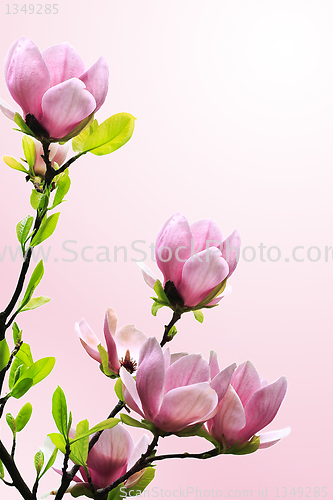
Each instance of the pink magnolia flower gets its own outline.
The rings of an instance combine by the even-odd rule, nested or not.
[[[219,403],[217,413],[207,421],[207,428],[212,437],[220,443],[226,445],[228,450],[237,443],[242,444],[250,439],[273,420],[285,396],[287,388],[287,381],[285,377],[280,378],[272,384],[268,384],[267,380],[261,379],[251,362],[247,361],[238,366],[231,378],[230,384],[224,396]],[[260,448],[266,448],[276,443],[283,437],[289,434],[290,428],[260,434]],[[211,375],[216,375],[219,371],[216,354],[212,352],[210,362]]]
[[[117,317],[113,309],[108,308],[105,315],[104,328],[104,333],[109,361],[108,368],[117,376],[122,365],[132,374],[136,369],[140,348],[147,339],[146,335],[137,329],[132,325],[127,325],[116,331],[117,325]],[[98,347],[101,343],[84,319],[75,325],[75,330],[80,340],[83,347],[90,356],[101,364],[102,362]]]
[[[68,153],[69,145],[68,143],[61,145],[57,143],[51,143],[49,147],[50,152],[49,157],[52,167],[55,161],[60,167],[66,159]],[[44,177],[46,170],[46,166],[44,161],[41,155],[43,155],[43,150],[42,146],[40,142],[34,139],[35,149],[35,158],[34,171],[35,175],[39,176]]]
[[[211,219],[205,219],[195,223],[190,226],[187,220],[183,215],[177,213],[166,221],[157,235],[155,247],[155,253],[157,264],[164,276],[164,288],[170,302],[180,306],[194,307],[204,300],[214,288],[227,278],[231,276],[237,265],[240,246],[240,233],[236,230],[223,242],[222,234],[216,223]],[[153,288],[157,277],[142,263],[140,266],[146,283]],[[209,305],[217,304],[225,293],[214,299]]]
[[[233,364],[218,375],[210,384],[210,375],[208,363],[198,354],[179,354],[171,356],[168,348],[164,354],[156,338],[149,338],[141,348],[138,368],[135,381],[124,368],[120,368],[120,374],[123,384],[123,393],[126,404],[145,419],[151,422],[159,429],[166,432],[175,433],[189,426],[206,421],[214,415],[217,409],[217,405],[226,392],[234,368]]]
[[[6,57],[4,67],[7,86],[13,98],[21,107],[28,126],[36,129],[36,135],[58,140],[64,138],[82,123],[82,128],[85,124],[85,119],[100,108],[105,100],[108,88],[108,66],[106,61],[102,56],[87,72],[82,60],[74,48],[67,43],[52,46],[41,53],[36,45],[26,37],[20,37],[10,48]],[[0,108],[7,117],[14,119],[15,110],[3,101],[0,101]],[[38,121],[38,127],[34,124],[32,116]]]

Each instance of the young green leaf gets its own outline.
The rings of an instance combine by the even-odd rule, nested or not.
[[[30,419],[32,414],[32,406],[30,402],[27,402],[21,409],[18,414],[16,418],[16,422],[17,432],[18,432],[22,431],[25,426],[26,426]]]
[[[163,303],[170,304],[169,300],[167,296],[164,291],[162,284],[160,281],[161,280],[156,280],[154,286],[154,290],[157,296]]]
[[[2,461],[0,459],[0,479],[2,480],[4,477],[4,470]]]
[[[6,339],[4,339],[0,341],[0,372],[5,368],[9,361],[10,357],[10,352]]]
[[[33,169],[35,162],[35,146],[34,142],[32,138],[26,135],[24,135],[22,139],[22,145],[25,157],[29,166],[29,171],[31,175],[34,175],[34,167]]]
[[[38,192],[36,189],[33,189],[30,198],[30,203],[33,209],[36,210],[37,210],[38,207],[42,196],[42,193]]]
[[[22,117],[19,113],[15,113],[14,117],[14,121],[19,127],[20,128],[19,131],[24,132],[24,133],[33,137],[34,137],[34,134],[25,122]],[[15,129],[13,130],[17,130],[19,129]]]
[[[25,366],[29,367],[33,364],[33,360],[31,352],[30,347],[27,343],[22,343],[20,348],[15,357],[16,359],[21,361]]]
[[[34,363],[27,369],[23,375],[21,375],[19,381],[26,379],[31,379],[34,386],[48,376],[51,372],[54,366],[55,362],[55,357],[46,357],[42,358]]]
[[[21,244],[22,252],[24,255],[25,249],[25,243],[28,236],[34,220],[35,219],[31,216],[29,215],[23,219],[17,224],[16,228],[16,232],[19,243]]]
[[[82,152],[84,149],[84,144],[91,133],[95,131],[98,126],[98,122],[95,118],[87,127],[83,129],[81,133],[74,138],[73,137],[72,145],[73,151],[78,152]]]
[[[61,203],[68,192],[70,188],[71,183],[70,179],[68,175],[63,175],[59,180],[58,182],[58,186],[55,195],[54,200],[52,206],[50,210],[54,208]],[[68,173],[68,170],[66,170],[65,173]]]
[[[104,347],[100,344],[97,347],[101,358],[102,364],[101,362],[102,368],[102,370],[105,375],[113,378],[115,375],[116,374],[112,371],[110,369],[108,365],[109,363],[109,357],[107,352]]]
[[[57,224],[60,214],[60,212],[53,214],[45,220],[44,220],[36,234],[33,239],[30,246],[34,247],[40,244],[52,235],[56,228]]]
[[[45,296],[41,296],[39,297],[31,298],[27,304],[21,309],[20,308],[20,312],[22,312],[35,309],[40,307],[44,305],[50,301],[51,300],[49,297]]]
[[[151,308],[151,312],[153,316],[156,316],[159,309],[165,306],[163,305],[165,304],[162,304],[158,302],[154,301]]]
[[[124,401],[122,387],[122,382],[121,378],[118,378],[115,384],[114,389],[115,392],[119,400]]]
[[[28,170],[19,162],[14,158],[10,156],[4,156],[3,159],[6,164],[13,169],[24,172],[25,174],[29,174]]]
[[[63,435],[58,433],[51,433],[47,435],[51,440],[54,445],[58,449],[64,454],[66,453],[66,441]]]
[[[11,390],[19,378],[22,368],[24,371],[24,367],[21,361],[15,357],[10,369],[8,384],[10,390]]]
[[[16,322],[14,322],[12,326],[13,334],[13,340],[15,345],[19,342],[21,341],[22,333],[22,329],[21,332]]]
[[[57,456],[58,450],[58,448],[56,447],[53,452],[44,469],[42,473],[40,474],[39,479],[51,468],[55,461]]]
[[[34,463],[37,474],[37,477],[39,477],[39,475],[42,469],[44,462],[44,452],[43,454],[42,450],[38,450],[38,451],[35,455],[34,459]]]
[[[13,416],[9,413],[7,413],[6,416],[6,421],[12,432],[15,437],[17,431],[17,427],[16,422]]]
[[[120,419],[116,418],[112,418],[105,420],[96,425],[85,433],[82,434],[78,437],[73,438],[75,439],[70,439],[70,444],[75,443],[77,440],[82,439],[90,435],[100,431],[103,430],[112,428],[120,422]]]
[[[56,425],[59,431],[64,437],[66,440],[68,436],[67,431],[68,416],[67,418],[67,407],[66,398],[64,393],[62,389],[58,386],[53,395],[52,400],[52,414]]]
[[[200,309],[198,310],[194,310],[193,313],[195,318],[198,322],[203,323],[204,319],[204,315],[202,311]]]
[[[74,439],[78,439],[75,442],[71,443],[71,453],[70,458],[76,463],[83,466],[85,465],[87,460],[89,448],[89,435],[87,434],[89,430],[89,423],[87,419],[85,419],[77,424],[75,435]],[[85,434],[84,438],[80,437]]]
[[[40,282],[43,276],[44,272],[44,270],[43,261],[41,260],[37,265],[34,270],[32,274],[24,296],[20,306],[19,310],[23,308],[30,300],[34,292],[34,291]]]
[[[23,380],[19,379],[15,384],[12,390],[12,391],[8,394],[16,399],[17,399],[21,398],[33,385],[33,380],[30,378],[24,378]]]
[[[129,426],[135,427],[142,428],[146,430],[150,430],[144,423],[140,422],[137,420],[126,414],[122,413],[118,416],[120,416],[122,422]]]
[[[134,128],[135,118],[131,115],[127,113],[120,113],[110,117],[97,127],[95,131],[89,135],[84,144],[82,151],[89,151],[96,155],[105,155],[111,153],[124,145],[132,136]]]

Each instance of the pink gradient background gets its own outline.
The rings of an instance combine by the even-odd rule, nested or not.
[[[102,54],[110,64],[110,92],[97,118],[101,121],[115,112],[126,111],[137,117],[134,136],[124,148],[107,157],[85,156],[71,168],[72,186],[55,235],[48,242],[53,248],[39,292],[52,298],[51,303],[37,311],[23,314],[17,319],[36,358],[55,354],[58,362],[51,376],[21,400],[8,403],[6,410],[15,414],[24,402],[31,401],[34,408],[33,420],[18,438],[17,461],[30,485],[34,479],[33,457],[47,434],[55,430],[51,415],[51,395],[58,383],[65,391],[75,422],[87,417],[92,425],[105,418],[116,401],[112,382],[105,378],[80,346],[72,326],[83,316],[101,337],[104,312],[108,305],[116,309],[120,325],[133,323],[149,336],[162,334],[163,324],[169,321],[170,311],[161,309],[156,319],[150,315],[151,293],[131,257],[141,257],[129,251],[128,262],[107,262],[61,261],[72,256],[60,249],[64,240],[77,240],[76,251],[90,244],[87,257],[96,256],[98,246],[130,246],[134,239],[152,243],[161,224],[177,210],[191,221],[213,216],[226,237],[237,227],[241,233],[243,245],[257,248],[257,259],[250,263],[242,259],[230,282],[234,292],[218,308],[206,312],[203,326],[189,314],[183,317],[171,349],[201,352],[207,359],[211,348],[218,352],[221,367],[251,359],[261,375],[271,382],[286,374],[289,384],[287,396],[270,430],[291,426],[292,434],[273,448],[242,457],[226,456],[207,461],[170,461],[159,464],[153,487],[172,490],[194,488],[221,490],[223,495],[252,490],[252,498],[259,498],[257,490],[267,488],[269,499],[275,498],[276,489],[290,488],[309,487],[328,487],[328,499],[332,498],[331,470],[332,370],[332,256],[326,263],[323,256],[325,246],[333,246],[332,234],[333,130],[333,4],[329,1],[282,0],[199,1],[195,0],[143,1],[59,1],[58,15],[7,15],[4,0],[1,5],[0,61],[4,60],[8,47],[22,34],[34,40],[41,49],[67,40],[77,49],[88,67]],[[0,190],[1,224],[0,252],[8,244],[16,247],[15,224],[32,210],[29,206],[30,189],[21,174],[2,165]],[[0,265],[0,301],[2,309],[10,298],[21,265],[6,258]],[[0,155],[21,156],[21,134],[12,132],[9,120],[0,115],[1,131]],[[198,439],[167,438],[161,444],[161,452],[202,451],[208,447]],[[293,262],[291,256],[292,248],[298,246],[321,248],[323,257],[318,262]],[[277,263],[260,261],[258,244],[280,247],[282,256]],[[39,489],[43,493],[60,484],[56,473],[48,472]],[[0,484],[0,497],[8,500],[20,498],[17,492]],[[0,96],[12,104],[4,79],[0,78]],[[9,446],[9,433],[3,421],[0,435]]]

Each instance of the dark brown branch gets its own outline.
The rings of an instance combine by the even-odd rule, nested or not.
[[[175,312],[174,311],[173,316],[169,324],[164,326],[166,327],[165,328],[163,338],[160,344],[161,347],[163,347],[166,343],[171,341],[173,337],[170,337],[169,334],[170,331],[175,324],[181,317],[181,315]]]
[[[9,474],[12,479],[13,483],[15,487],[20,493],[22,497],[26,500],[36,500],[36,498],[24,481],[18,470],[14,461],[10,454],[9,454],[1,441],[0,442],[0,458],[2,462]]]

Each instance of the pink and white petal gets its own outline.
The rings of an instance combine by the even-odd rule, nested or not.
[[[240,256],[240,250],[241,242],[240,233],[236,229],[223,243],[222,253],[223,257],[227,262],[229,266],[229,270],[228,279],[232,275],[237,266]]]
[[[4,65],[5,75],[7,86],[13,98],[21,107],[25,115],[29,113],[34,115],[39,122],[42,117],[42,111],[41,104],[43,96],[50,86],[50,77],[48,69],[38,48],[30,39],[22,36],[11,46],[7,54]]]
[[[176,388],[195,384],[203,382],[208,382],[210,378],[209,368],[208,363],[204,360],[200,354],[190,354],[192,355],[183,356],[172,364],[166,372],[165,377],[164,390],[164,394]]]
[[[143,262],[138,262],[137,264],[140,268],[144,279],[146,283],[149,287],[154,288],[155,283],[158,278],[155,275]]]
[[[137,391],[136,384],[133,378],[125,368],[121,366],[119,373],[121,379],[123,383],[123,393],[124,399],[126,403],[131,409],[135,411],[144,418],[145,417],[139,395]]]
[[[160,230],[157,236],[155,246],[155,255],[158,266],[163,273],[165,282],[169,280],[173,282],[176,288],[180,286],[182,278],[182,270],[185,262],[191,255],[191,242],[192,236],[189,224],[187,220],[183,215],[176,213],[166,221]]]
[[[250,361],[246,361],[238,366],[233,375],[231,380],[231,384],[234,388],[241,400],[244,408],[245,408],[248,402],[254,393],[261,388],[261,384],[259,375],[254,366]]]
[[[115,337],[116,333],[117,321],[117,317],[115,312],[112,308],[108,307],[105,315],[104,324],[104,335],[106,342],[108,353],[110,366],[111,370],[113,368],[117,372],[120,367],[119,359],[120,359],[119,355],[117,351],[117,347]]]
[[[49,70],[51,80],[50,83],[50,87],[52,87],[71,78],[79,78],[81,74],[85,71],[85,67],[81,58],[74,48],[68,43],[62,43],[50,47],[42,52],[42,56]]]
[[[90,115],[94,110],[96,106],[95,100],[91,94],[86,90],[83,81],[73,78],[50,88],[44,95],[42,101],[42,105],[43,117],[40,124],[46,129],[52,138],[57,139],[61,139],[71,132],[82,120]]]
[[[217,354],[215,351],[211,350],[209,360],[210,376],[212,380],[220,371],[218,363]]]
[[[216,393],[206,381],[201,383],[177,388],[172,390],[166,394],[163,400],[160,411],[154,420],[155,426],[167,432],[176,432],[190,425],[204,421],[215,409],[218,403]]]
[[[111,429],[104,430],[96,444],[89,453],[87,461],[87,465],[90,471],[92,482],[102,488],[107,486],[113,482],[126,472],[128,461],[133,452],[134,445],[131,436],[124,426],[119,424]]]
[[[216,247],[222,250],[223,241],[222,234],[219,228],[216,223],[213,219],[205,219],[194,223],[190,227],[192,234],[194,242],[194,252],[196,253],[205,250],[210,247]]]
[[[181,286],[178,288],[178,292],[182,297],[186,306],[195,306],[205,299],[209,293],[220,283],[225,279],[229,271],[228,265],[222,256],[221,252],[217,248],[212,247],[193,256],[185,262],[183,269]]]
[[[96,103],[96,107],[95,112],[97,112],[100,108],[104,102],[108,91],[109,69],[106,59],[104,57],[100,57],[97,61],[92,67],[79,77],[81,81],[85,84],[88,91],[92,94],[95,99]]]
[[[50,148],[54,145],[58,147],[56,148],[53,156],[52,161],[57,163],[60,167],[63,164],[66,159],[68,153],[69,147],[69,143],[67,142],[66,144],[62,145],[55,143],[51,143]]]
[[[264,378],[260,378],[261,388],[265,387],[270,384],[268,382],[267,379]]]
[[[275,382],[265,387],[258,390],[251,398],[245,408],[246,421],[246,425],[240,432],[238,438],[243,442],[249,439],[260,430],[267,426],[274,418],[281,405],[286,393],[287,387],[287,381],[285,377],[282,377]]]
[[[152,421],[159,410],[162,399],[165,374],[164,358],[162,350],[156,338],[155,337],[151,337],[144,343],[141,349],[139,359],[139,365],[136,374],[136,383],[137,389],[142,405],[145,414],[148,420]]]
[[[264,449],[272,446],[278,442],[285,437],[287,437],[290,433],[292,428],[289,427],[275,431],[271,431],[263,433],[259,433],[258,435],[260,439],[260,442],[259,449]]]
[[[14,117],[16,112],[16,110],[6,103],[4,100],[0,99],[0,109],[5,116],[10,119],[14,121]]]
[[[100,342],[86,321],[83,318],[80,322],[75,324],[75,330],[80,340],[82,345],[88,354],[95,360],[101,363],[101,358],[98,350],[98,346]]]
[[[218,396],[219,403],[224,396],[225,395],[230,383],[231,379],[233,373],[236,368],[236,364],[234,363],[233,363],[215,376],[211,382],[211,386],[216,392]]]
[[[245,413],[241,401],[235,391],[230,384],[225,395],[218,405],[218,410],[215,416],[211,419],[207,421],[207,427],[209,432],[218,442],[222,443],[222,437],[223,435],[228,446],[228,447],[232,446],[236,443],[238,439],[237,437],[240,430],[244,427],[246,422]]]
[[[147,339],[147,336],[142,332],[138,330],[132,325],[126,325],[119,329],[120,330],[116,333],[115,340],[119,359],[124,358],[128,349],[130,353],[130,357],[135,361],[138,362],[139,358],[139,354],[142,346]]]
[[[142,454],[146,453],[148,447],[150,442],[149,438],[147,434],[145,434],[141,436],[141,437],[137,442],[134,447],[132,454],[128,461],[127,470],[131,469],[133,465],[138,461]]]

